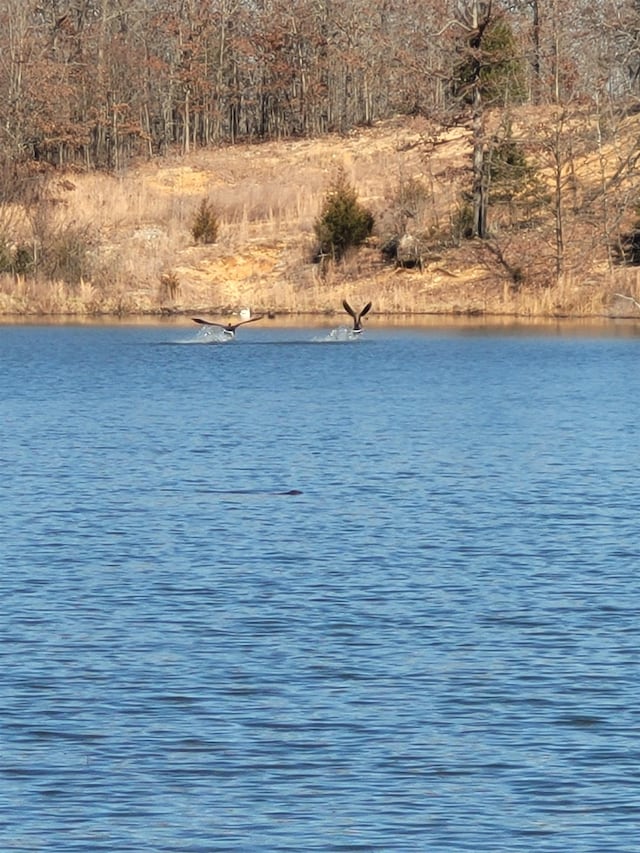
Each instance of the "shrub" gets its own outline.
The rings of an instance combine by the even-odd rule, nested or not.
[[[373,231],[374,218],[370,211],[359,204],[356,189],[348,182],[343,169],[340,169],[324,200],[321,214],[314,224],[314,231],[319,243],[318,257],[329,256],[335,260],[340,260],[349,248],[361,245]]]
[[[499,185],[509,187],[522,185],[530,176],[533,170],[527,163],[525,154],[521,147],[510,138],[495,139],[495,145],[491,152],[490,169],[490,176],[493,185]]]
[[[200,203],[193,221],[191,228],[191,233],[196,243],[209,244],[215,243],[217,239],[219,231],[219,221],[218,216],[214,209],[212,204],[208,199],[204,198]]]
[[[453,240],[457,245],[462,239],[471,239],[473,231],[473,207],[467,193],[463,193],[461,197],[459,205],[452,215],[451,222],[451,229]]]
[[[398,185],[393,201],[395,208],[399,211],[401,216],[405,218],[420,218],[429,201],[429,197],[427,189],[422,182],[413,177],[401,179]]]
[[[630,231],[620,235],[617,243],[612,247],[618,264],[628,266],[640,266],[640,204],[636,208],[636,218],[631,227]]]
[[[0,239],[0,274],[26,275],[32,272],[34,268],[34,253],[33,246],[27,243],[20,243],[16,244],[10,243],[8,239]]]
[[[42,243],[38,263],[38,268],[45,277],[52,281],[61,280],[71,284],[77,284],[84,278],[90,277],[91,271],[91,260],[92,236],[89,228],[67,224],[51,230],[45,237]],[[34,260],[32,256],[25,253],[21,261],[22,266]],[[16,267],[18,267],[18,258],[20,248],[16,254]]]
[[[430,200],[428,190],[422,182],[414,178],[401,178],[390,199],[390,205],[376,224],[378,233],[382,235],[381,254],[386,261],[394,261],[402,266],[417,266],[421,263],[420,259],[422,251],[436,231],[434,226],[425,227],[426,211]]]
[[[35,263],[33,247],[24,243],[20,243],[15,250],[11,266],[11,271],[16,275],[25,275],[33,271]]]
[[[175,271],[171,270],[162,274],[160,277],[160,298],[164,301],[172,301],[176,299],[180,292],[180,281]]]
[[[507,126],[505,136],[494,136],[489,154],[489,178],[491,203],[502,202],[516,203],[532,211],[548,202],[546,189],[538,175],[535,167],[529,164],[523,147],[511,138],[511,129]]]

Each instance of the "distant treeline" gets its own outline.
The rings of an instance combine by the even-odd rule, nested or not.
[[[31,163],[116,169],[133,156],[162,154],[175,147],[185,152],[214,144],[341,132],[396,114],[458,115],[465,106],[465,81],[483,75],[492,102],[507,105],[511,100],[540,102],[628,102],[638,94],[640,63],[640,4],[635,0],[576,0],[570,4],[549,0],[517,0],[491,3],[475,0],[195,0],[0,0],[0,157],[3,163]],[[491,22],[494,38],[477,38],[478,19]]]

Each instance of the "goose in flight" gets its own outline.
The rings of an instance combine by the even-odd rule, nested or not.
[[[239,321],[236,323],[229,323],[225,324],[213,322],[199,318],[192,318],[194,322],[202,325],[213,326],[220,328],[223,330],[224,335],[232,338],[235,337],[236,330],[239,326],[262,319],[263,315],[258,315],[249,319]]]
[[[372,306],[372,302],[368,302],[358,314],[354,310],[345,299],[342,304],[345,310],[353,319],[353,333],[360,333],[363,329],[361,319],[368,313]]]

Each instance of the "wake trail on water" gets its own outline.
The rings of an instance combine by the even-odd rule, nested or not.
[[[234,339],[225,334],[221,331],[205,329],[197,333],[195,337],[184,338],[176,339],[170,343],[177,345],[183,345],[222,344],[234,342]]]

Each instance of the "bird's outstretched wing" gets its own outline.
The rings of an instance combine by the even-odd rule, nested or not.
[[[258,315],[245,320],[239,322],[239,323],[235,324],[235,327],[260,320],[262,319],[264,315]]]
[[[359,317],[361,318],[367,314],[371,308],[372,306],[372,302],[368,302],[361,311]]]
[[[354,320],[358,318],[355,312],[346,300],[345,298],[342,303],[345,310]]]
[[[205,325],[215,326],[221,328],[225,328],[224,324],[217,323],[209,321],[204,319],[198,318],[192,318],[193,322],[200,324]]]

